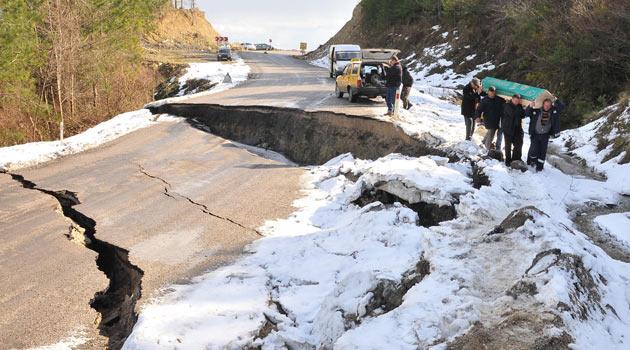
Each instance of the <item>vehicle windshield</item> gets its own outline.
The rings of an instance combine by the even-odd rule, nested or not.
[[[361,52],[352,51],[348,51],[346,52],[336,52],[336,60],[341,61],[349,61],[356,58],[361,58]]]
[[[225,54],[230,53],[230,50],[228,49],[221,49],[220,48],[219,53]]]

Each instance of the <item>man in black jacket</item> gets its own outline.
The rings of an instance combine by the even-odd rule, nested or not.
[[[403,86],[401,94],[401,100],[403,104],[403,108],[409,110],[413,105],[409,102],[409,98],[414,81],[413,77],[406,66],[402,66],[402,84]]]
[[[517,160],[522,161],[522,151],[524,132],[522,126],[522,120],[525,116],[525,111],[521,105],[521,96],[518,94],[514,94],[510,103],[505,104],[504,111],[501,122],[505,144],[505,162],[507,166],[510,166],[513,161]]]
[[[475,112],[481,100],[482,95],[484,95],[481,82],[478,78],[474,78],[469,84],[464,87],[461,108],[461,113],[465,120],[466,132],[466,140],[471,140],[473,134],[475,129],[475,124],[474,120],[475,116]]]
[[[543,108],[537,109],[533,109],[533,103],[526,109],[526,117],[530,117],[530,123],[529,130],[531,141],[530,148],[528,154],[528,165],[536,166],[536,171],[538,172],[543,170],[545,162],[549,140],[551,135],[557,135],[560,131],[560,115],[565,107],[563,103],[557,100],[553,104],[551,99],[546,99],[543,104]]]
[[[483,122],[487,132],[483,140],[483,142],[487,150],[490,151],[495,135],[499,129],[504,109],[505,100],[504,100],[496,95],[496,88],[492,85],[488,91],[488,95],[481,102],[477,110],[476,115],[478,122],[483,116]]]
[[[394,110],[396,97],[396,93],[402,83],[402,79],[403,73],[402,68],[397,56],[392,56],[389,61],[390,67],[387,68],[386,75],[386,86],[387,90],[386,101],[388,109],[386,116],[391,116],[394,114]]]

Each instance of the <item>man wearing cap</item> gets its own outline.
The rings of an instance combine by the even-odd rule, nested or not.
[[[501,122],[505,144],[505,162],[507,166],[510,166],[513,161],[522,161],[522,151],[524,132],[522,126],[522,119],[525,118],[525,111],[521,105],[521,96],[518,94],[514,94],[510,102],[505,104],[504,111]]]
[[[531,141],[531,145],[528,154],[528,165],[536,166],[536,171],[538,172],[543,170],[545,162],[549,140],[551,135],[557,135],[560,131],[560,114],[565,108],[564,104],[558,100],[554,103],[549,98],[544,100],[542,108],[538,109],[533,109],[533,101],[526,111],[526,117],[530,117],[530,123],[529,130]]]
[[[476,109],[481,101],[481,97],[486,94],[483,91],[481,81],[477,78],[473,78],[470,83],[463,88],[463,94],[461,108],[461,113],[465,120],[466,134],[466,140],[471,140],[473,133],[474,135],[475,125],[474,119]]]
[[[402,83],[403,72],[401,65],[397,56],[392,56],[389,61],[390,67],[387,68],[386,73],[386,85],[387,91],[386,100],[388,111],[385,116],[390,116],[394,115],[394,110],[396,99],[396,94]]]
[[[501,119],[504,112],[504,108],[505,100],[496,95],[496,87],[492,86],[488,90],[488,94],[481,102],[477,110],[476,115],[478,122],[482,119],[487,132],[483,140],[483,142],[487,150],[490,151],[494,139],[497,132],[500,128]]]

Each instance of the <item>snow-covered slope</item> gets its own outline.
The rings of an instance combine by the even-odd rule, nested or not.
[[[360,160],[347,153],[309,171],[304,198],[295,203],[297,211],[288,218],[267,223],[262,229],[268,236],[252,244],[243,260],[200,277],[189,284],[173,286],[165,296],[146,305],[124,349],[200,348],[221,349],[462,349],[466,348],[627,349],[630,345],[630,265],[611,258],[573,224],[572,209],[585,203],[614,204],[622,198],[612,176],[607,182],[569,176],[550,166],[540,173],[509,170],[501,162],[483,158],[474,142],[463,141],[463,122],[454,105],[415,90],[413,99],[418,105],[395,121],[413,136],[435,138],[435,142],[458,153],[462,160],[455,163],[439,157],[407,157],[394,154],[375,160]],[[610,171],[617,172],[622,165],[610,164]],[[630,174],[619,174],[628,183]]]
[[[560,148],[583,160],[589,166],[606,175],[610,186],[625,195],[630,195],[630,153],[630,105],[627,101],[609,107],[601,111],[598,119],[580,128],[563,132],[560,137],[553,142]]]

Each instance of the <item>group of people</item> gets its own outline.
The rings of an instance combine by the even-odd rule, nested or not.
[[[389,65],[386,69],[385,80],[385,84],[387,91],[386,98],[386,102],[388,110],[385,116],[392,116],[394,113],[397,91],[402,86],[401,95],[400,97],[403,108],[410,109],[412,105],[409,100],[410,93],[414,82],[413,77],[406,66],[402,65],[397,56],[392,56],[389,60]]]
[[[534,166],[537,171],[543,171],[550,137],[556,135],[560,132],[560,114],[564,109],[564,105],[558,100],[545,99],[541,107],[536,109],[533,101],[524,109],[520,94],[514,94],[509,102],[498,96],[495,86],[489,87],[487,93],[483,92],[482,82],[475,77],[463,90],[461,113],[464,117],[466,128],[466,140],[471,140],[476,124],[483,124],[487,130],[482,143],[488,151],[495,150],[500,151],[503,142],[505,147],[505,164],[511,167],[514,161],[522,161],[522,151],[524,135],[522,120],[526,118],[530,118],[529,132],[531,143],[527,158],[527,165]]]

